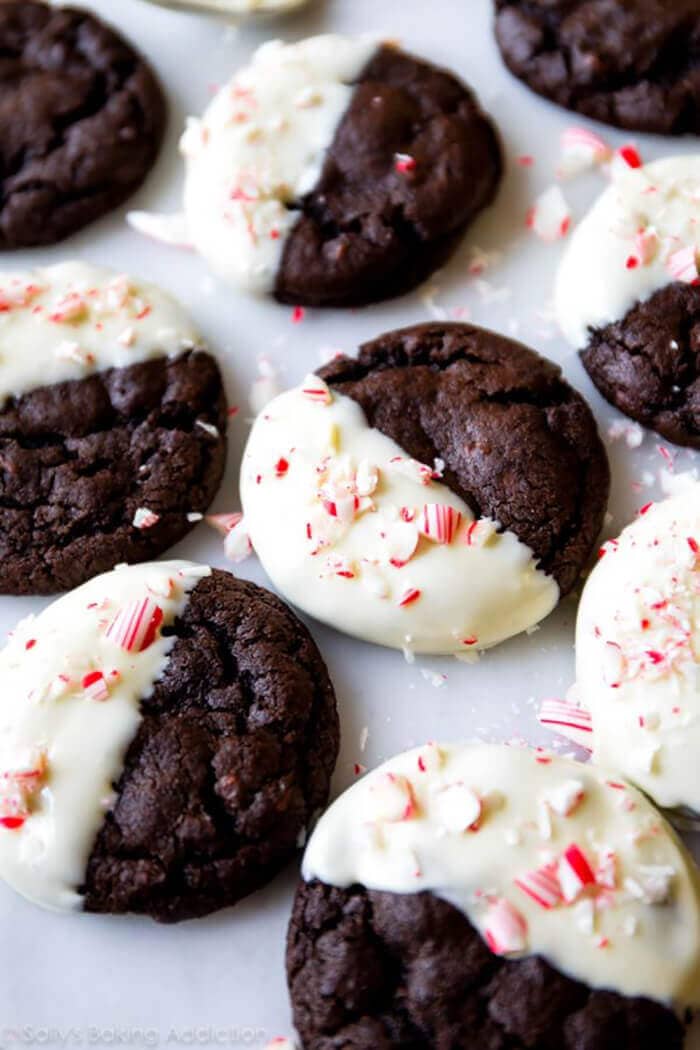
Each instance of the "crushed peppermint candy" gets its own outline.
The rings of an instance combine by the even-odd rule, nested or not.
[[[407,777],[389,772],[375,777],[369,789],[373,820],[395,822],[400,822],[409,820],[416,816],[417,809],[413,789],[411,783]]]
[[[163,610],[151,599],[147,597],[142,599],[133,601],[121,608],[106,630],[105,636],[116,645],[130,652],[142,652],[156,641],[159,629],[163,621]]]
[[[548,243],[564,237],[569,231],[571,224],[571,211],[562,191],[559,186],[553,185],[539,196],[528,212],[526,220],[527,227],[540,238]]]
[[[593,723],[590,711],[576,704],[566,701],[554,699],[547,699],[542,702],[537,716],[541,725],[554,730],[581,747],[592,750],[592,743]]]
[[[507,955],[517,953],[525,950],[527,946],[528,928],[525,918],[506,898],[500,898],[489,905],[485,920],[485,938],[490,949],[495,955]]]
[[[45,749],[36,749],[29,757],[25,765],[0,772],[0,827],[10,831],[19,831],[30,817],[36,798],[44,785],[48,772],[48,759]]]
[[[143,530],[151,528],[157,524],[160,519],[160,515],[144,507],[138,507],[135,511],[132,524],[135,528]]]

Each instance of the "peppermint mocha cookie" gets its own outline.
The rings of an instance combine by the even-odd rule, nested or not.
[[[265,569],[281,593],[306,612],[350,634],[379,644],[430,653],[456,653],[487,648],[539,622],[573,586],[601,527],[609,485],[607,461],[590,412],[582,398],[564,382],[557,367],[521,345],[486,330],[460,324],[427,324],[393,332],[361,347],[357,359],[341,357],[268,405],[253,427],[242,463],[241,493],[250,539]]]
[[[157,287],[76,261],[25,273],[0,274],[0,592],[18,594],[49,593],[68,588],[122,561],[141,561],[160,554],[187,533],[212,501],[224,470],[227,413],[220,372],[184,312]]]
[[[191,240],[214,271],[230,284],[296,304],[351,306],[378,300],[410,290],[447,259],[470,220],[492,200],[502,172],[501,153],[493,125],[481,111],[472,93],[451,75],[375,39],[319,36],[289,46],[275,40],[263,46],[211,103],[201,120],[191,120],[180,146],[186,159],[185,212]]]
[[[700,651],[700,484],[695,483],[675,497],[650,506],[616,539],[608,541],[601,550],[601,560],[587,582],[579,609],[577,628],[577,700],[592,713],[592,743],[595,761],[620,770],[663,807],[688,809],[700,814],[700,778],[697,771],[700,752],[700,697],[698,686]]]
[[[166,112],[162,92],[148,65],[123,38],[87,11],[26,0],[5,0],[0,5],[0,50],[2,54],[2,105],[0,109],[0,250],[57,242],[124,202],[140,185],[155,162],[163,135]]]
[[[3,703],[0,712],[0,875],[11,887],[39,905],[55,909],[116,913],[137,912],[168,922],[201,915],[232,904],[268,881],[293,853],[314,812],[325,804],[339,742],[334,693],[324,664],[307,630],[277,597],[250,582],[189,562],[159,562],[118,569],[96,578],[19,625],[0,658]]]
[[[668,826],[640,793],[599,769],[525,749],[477,744],[423,747],[394,758],[346,791],[323,816],[309,842],[288,935],[287,967],[295,1020],[305,1050],[416,1048],[474,1048],[494,1050],[661,1050],[682,1050],[682,1012],[697,1002],[700,971],[700,901],[694,864]]]
[[[618,127],[670,135],[700,132],[700,88],[697,77],[697,51],[700,40],[700,6],[697,0],[496,0],[496,38],[508,68],[533,90],[559,105]]]
[[[574,233],[557,277],[556,306],[560,326],[573,345],[583,347],[582,362],[603,396],[622,412],[679,444],[700,447],[700,391],[697,358],[697,326],[700,319],[697,255],[700,245],[700,199],[696,193],[700,176],[700,155],[667,158],[637,169],[614,169],[612,182]]]

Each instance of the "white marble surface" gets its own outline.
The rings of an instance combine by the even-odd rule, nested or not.
[[[541,243],[523,227],[526,208],[553,180],[560,133],[573,119],[529,94],[502,70],[490,33],[490,0],[436,0],[428,9],[421,0],[317,0],[291,18],[243,23],[237,29],[194,15],[179,14],[133,0],[84,0],[84,4],[117,23],[147,54],[162,76],[171,104],[170,132],[157,170],[131,206],[175,211],[179,204],[181,169],[175,146],[186,114],[203,110],[213,86],[225,80],[262,40],[277,35],[291,41],[314,32],[384,32],[432,60],[449,66],[471,82],[500,125],[510,167],[496,206],[473,226],[456,258],[430,284],[431,291],[360,311],[308,311],[302,324],[292,325],[290,308],[244,297],[213,282],[196,256],[148,242],[129,230],[119,212],[55,249],[17,253],[3,261],[7,267],[38,265],[74,256],[132,271],[159,282],[181,299],[223,360],[231,402],[243,406],[231,429],[229,470],[215,507],[220,511],[238,509],[237,468],[250,414],[247,401],[260,355],[268,355],[290,385],[304,377],[329,347],[352,351],[358,343],[392,327],[429,319],[436,311],[468,307],[473,320],[510,332],[562,363],[567,375],[591,400],[610,451],[613,474],[612,518],[606,533],[618,531],[638,506],[659,494],[659,472],[666,465],[655,437],[647,433],[639,450],[608,438],[608,428],[619,416],[599,398],[549,318],[552,281],[561,246]],[[269,1038],[292,1031],[283,970],[284,937],[296,872],[292,866],[270,886],[231,911],[169,929],[138,918],[63,917],[40,911],[0,886],[0,1046],[217,1046],[262,1048]],[[504,644],[473,667],[447,659],[420,659],[408,666],[399,654],[349,640],[314,623],[311,627],[331,669],[339,697],[344,740],[334,785],[336,793],[352,780],[354,762],[370,765],[427,738],[507,738],[518,735],[539,743],[553,739],[536,725],[535,700],[562,695],[572,679],[575,601],[569,598],[534,635]],[[172,553],[225,565],[220,539],[203,524]],[[564,186],[577,216],[605,183],[593,174]],[[1,598],[0,633],[44,601]],[[640,135],[638,144],[647,159],[693,149],[693,142],[675,143]],[[505,254],[481,279],[468,275],[471,246]],[[254,558],[240,566],[241,574],[265,582]],[[690,469],[691,454],[676,455],[676,470]],[[527,169],[514,162],[522,154],[534,155],[537,163]],[[607,137],[617,145],[630,138],[611,131]],[[365,726],[369,732],[364,752],[360,746]]]

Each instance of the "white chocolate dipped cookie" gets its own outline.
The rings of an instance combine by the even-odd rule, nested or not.
[[[622,163],[611,167],[612,182],[575,230],[558,272],[555,297],[558,322],[570,342],[580,349],[584,367],[603,396],[625,414],[679,444],[700,447],[700,410],[697,403],[698,379],[692,333],[700,318],[698,255],[700,247],[700,155],[687,155],[668,158],[634,168]]]
[[[322,660],[306,629],[277,598],[253,584],[191,562],[165,561],[118,568],[85,584],[19,625],[0,657],[0,877],[19,893],[45,908],[116,913],[135,911],[169,922],[200,915],[231,904],[264,883],[290,856],[312,813],[325,803],[337,746],[336,700]],[[301,749],[305,733],[316,742]]]
[[[68,262],[23,273],[7,272],[0,275],[0,540],[3,556],[0,571],[0,593],[49,593],[69,588],[121,561],[142,561],[160,554],[181,538],[200,520],[216,493],[225,464],[227,415],[221,373],[182,308],[157,287],[126,275],[79,262]]]
[[[694,483],[677,496],[648,506],[619,536],[603,545],[600,561],[586,583],[578,613],[576,641],[577,673],[576,699],[591,715],[590,745],[595,761],[619,771],[646,792],[659,805],[670,809],[683,808],[700,814],[700,779],[697,768],[700,751],[700,696],[698,685],[700,639],[700,484]]]
[[[322,35],[291,44],[270,40],[215,96],[201,119],[191,118],[180,144],[186,167],[184,199],[185,230],[174,239],[190,241],[216,274],[231,285],[298,305],[351,305],[385,298],[413,288],[448,257],[470,220],[491,201],[501,174],[500,151],[494,129],[467,87],[451,75],[374,38]],[[131,221],[146,233],[158,230],[159,224],[136,212]]]
[[[695,866],[670,828],[638,791],[604,770],[525,748],[476,744],[430,744],[391,759],[346,791],[322,817],[308,844],[288,941],[287,964],[297,1027],[309,1045],[320,1030],[342,1041],[360,1024],[402,1025],[405,1040],[417,1032],[449,1033],[453,1045],[485,1045],[507,1035],[519,1046],[540,1045],[545,1029],[551,1046],[602,1046],[612,1033],[624,1032],[626,1050],[652,1046],[682,1048],[682,1011],[697,1003],[700,972],[700,900]],[[355,979],[358,983],[342,1009],[331,1009]]]
[[[487,648],[540,622],[572,585],[596,535],[607,495],[607,464],[587,406],[562,380],[558,370],[525,348],[480,329],[458,325],[428,325],[391,333],[362,348],[358,360],[341,358],[296,388],[272,400],[255,422],[242,462],[241,493],[247,529],[254,548],[275,586],[297,607],[340,630],[378,644],[420,652],[463,653]],[[562,538],[575,518],[577,524],[572,547]],[[579,476],[571,486],[571,469]]]

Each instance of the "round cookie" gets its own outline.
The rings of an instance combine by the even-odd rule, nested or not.
[[[700,392],[697,360],[697,324],[700,317],[697,258],[700,247],[700,201],[697,196],[700,155],[664,158],[638,169],[625,168],[613,170],[613,181],[575,231],[558,273],[555,298],[558,321],[571,344],[583,348],[581,356],[585,368],[604,397],[622,412],[678,444],[700,448]]]
[[[697,683],[700,634],[700,484],[694,482],[673,498],[647,506],[635,521],[603,546],[599,563],[587,581],[578,612],[576,644],[577,666],[576,701],[591,712],[594,759],[634,781],[661,806],[700,812],[700,783],[696,772],[700,747],[700,697]]]
[[[201,120],[191,119],[180,146],[186,159],[185,214],[191,240],[214,271],[231,284],[254,292],[272,294],[281,302],[319,306],[351,306],[381,300],[412,289],[448,258],[471,219],[493,199],[502,171],[501,151],[493,125],[480,109],[472,93],[453,76],[376,39],[326,35],[287,45],[273,40],[258,50],[251,61],[213,100]]]
[[[315,812],[325,804],[339,742],[334,692],[322,659],[306,628],[280,600],[262,588],[224,572],[186,562],[157,562],[118,569],[96,578],[20,624],[0,657],[4,698],[0,722],[0,877],[35,903],[55,909],[113,913],[138,912],[169,923],[229,906],[268,881],[294,853]]]
[[[461,653],[488,647],[538,623],[573,586],[601,528],[609,484],[607,460],[591,414],[583,399],[565,383],[558,368],[525,347],[486,330],[459,324],[426,324],[390,333],[362,346],[356,359],[341,357],[268,405],[253,426],[242,464],[241,493],[247,528],[257,555],[278,590],[307,613],[347,633],[383,645],[430,653]]]
[[[697,0],[496,0],[496,36],[503,58],[512,72],[535,92],[568,109],[621,128],[671,135],[700,132],[700,89],[696,69],[696,57],[700,36],[700,7]]]
[[[27,0],[5,0],[0,6],[0,49],[2,53],[2,104],[0,108],[0,250],[56,243],[124,202],[141,184],[155,162],[163,135],[166,116],[165,102],[159,86],[148,65],[123,38],[88,11]]]
[[[70,588],[122,561],[144,561],[163,552],[193,528],[215,495],[225,466],[227,411],[220,371],[181,308],[155,286],[82,263],[64,263],[30,273],[0,275],[0,592],[16,594],[49,593]]]
[[[404,1046],[424,1050],[438,1046],[526,1050],[596,1050],[623,1045],[626,1050],[682,1050],[684,1010],[697,1002],[700,967],[700,901],[694,864],[663,819],[638,792],[597,768],[516,747],[432,744],[394,758],[348,789],[321,818],[308,845],[288,935],[287,969],[296,1025],[305,1050]]]

